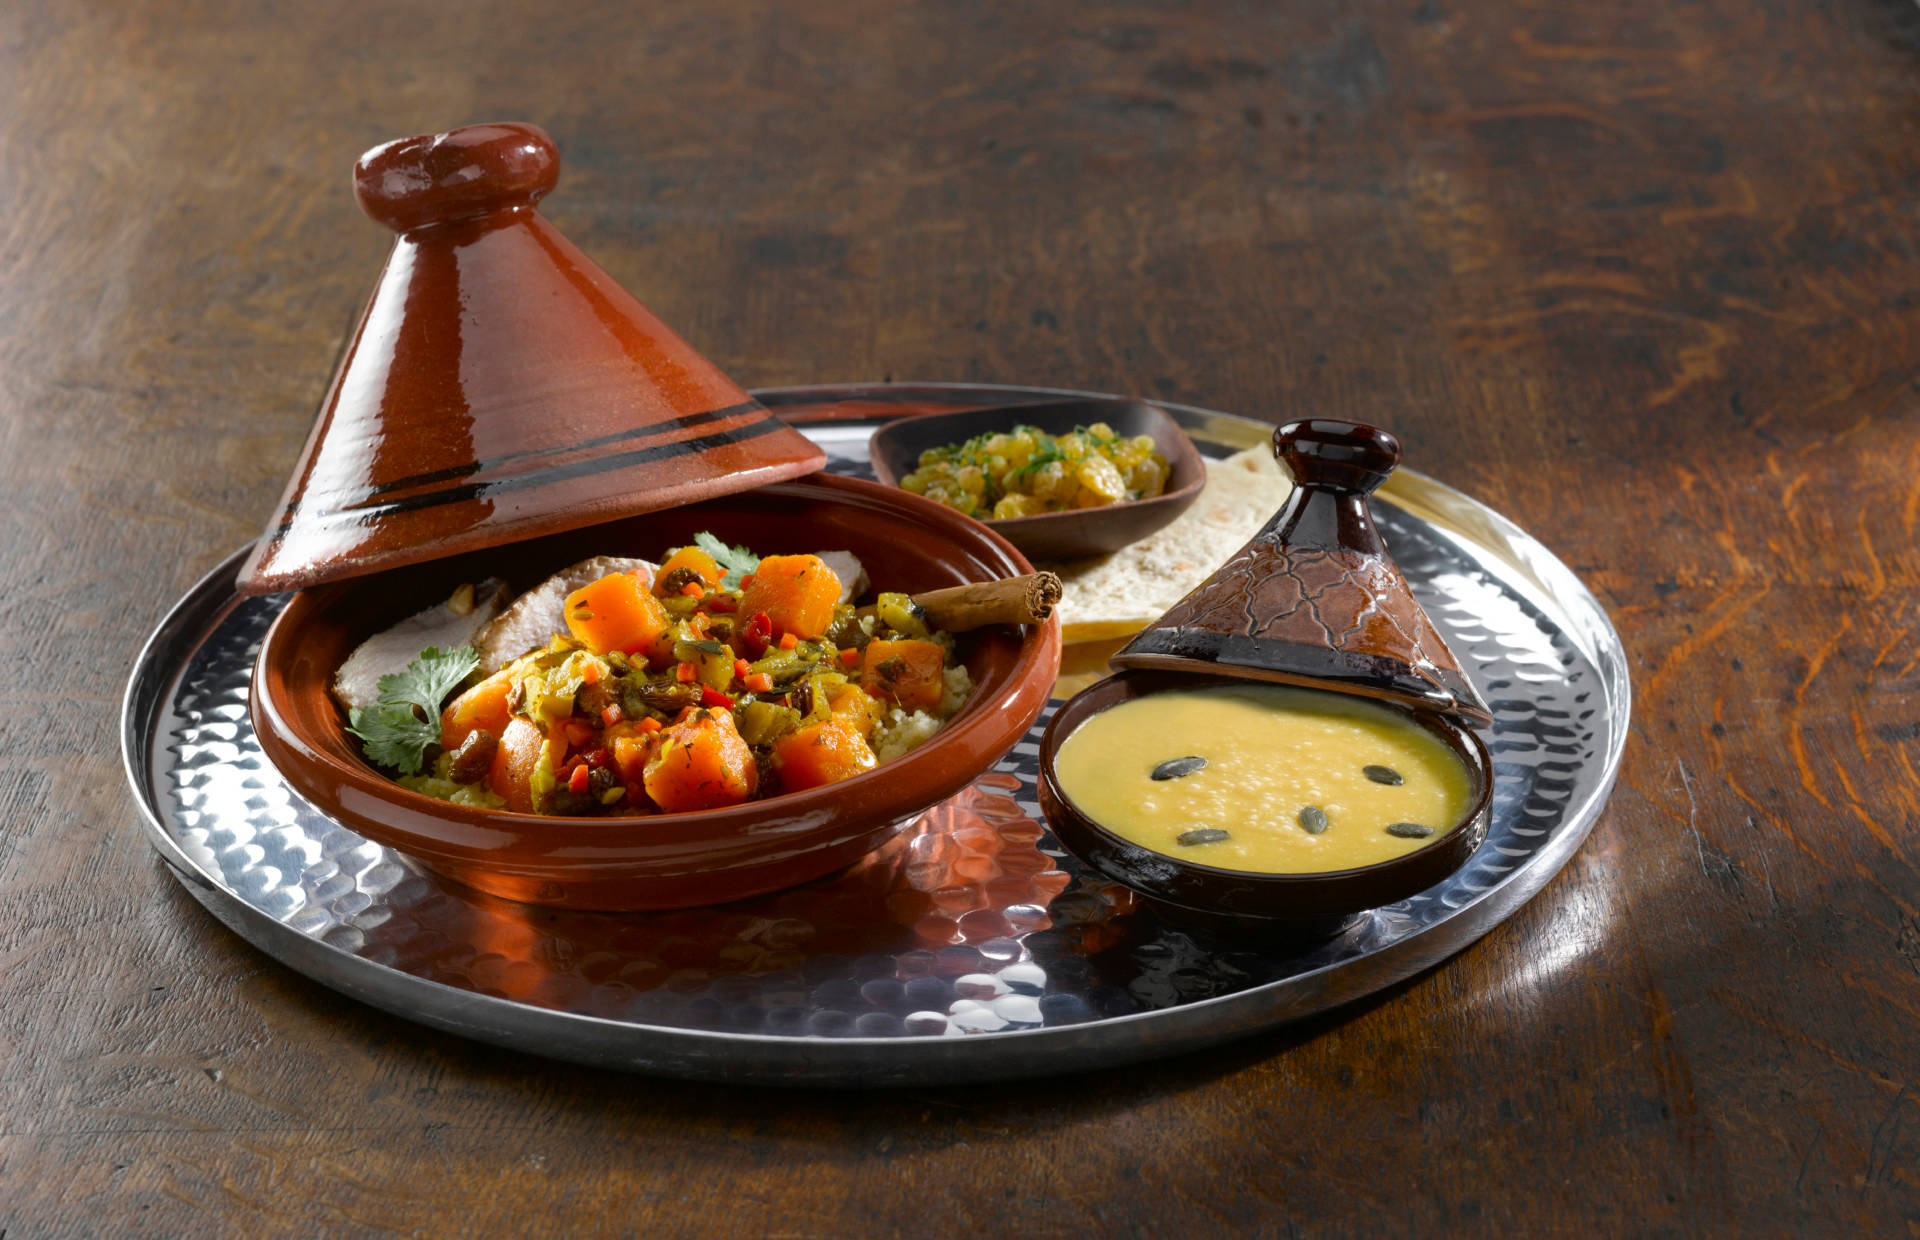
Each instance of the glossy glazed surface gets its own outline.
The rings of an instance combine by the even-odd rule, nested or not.
[[[559,179],[559,156],[550,138],[536,126],[500,123],[405,139],[370,150],[356,166],[355,195],[368,214],[399,233],[275,514],[242,573],[243,590],[259,593],[309,586],[694,501],[813,472],[825,459],[804,438],[774,418],[538,215],[533,206]]]
[[[550,818],[458,807],[407,791],[364,762],[327,689],[333,671],[360,640],[456,585],[492,572],[524,587],[554,568],[591,553],[647,554],[687,542],[701,529],[767,554],[845,547],[861,557],[874,581],[911,592],[1029,571],[1025,559],[983,527],[931,502],[865,481],[821,476],[374,578],[319,587],[296,596],[260,647],[251,710],[264,752],[298,789],[323,810],[371,837],[481,890],[527,902],[602,909],[682,907],[731,900],[799,883],[852,863],[923,808],[967,785],[1019,738],[1046,702],[1060,656],[1058,621],[1022,630],[982,630],[961,648],[977,687],[966,705],[930,742],[874,771],[827,787],[722,810],[638,818]]]
[[[1375,427],[1329,419],[1288,422],[1273,433],[1274,452],[1298,484],[1280,510],[1246,546],[1111,659],[1112,667],[1224,675],[1335,689],[1487,723],[1492,716],[1416,599],[1376,529],[1367,498],[1400,463],[1399,439]]]
[[[1399,901],[1435,885],[1464,865],[1487,835],[1493,779],[1491,759],[1484,744],[1473,733],[1432,712],[1407,712],[1408,719],[1444,742],[1468,769],[1471,792],[1463,825],[1413,853],[1359,868],[1321,873],[1265,874],[1219,868],[1142,847],[1101,825],[1063,789],[1056,763],[1061,743],[1089,718],[1117,705],[1165,691],[1236,683],[1233,679],[1172,672],[1125,671],[1072,697],[1055,713],[1040,743],[1039,800],[1056,835],[1069,850],[1096,870],[1146,896],[1212,916],[1249,917],[1262,924],[1275,920],[1315,921],[1338,918]]]
[[[893,487],[916,467],[920,454],[927,449],[960,443],[979,435],[1032,425],[1053,436],[1103,420],[1122,436],[1149,435],[1169,462],[1169,474],[1164,492],[1158,496],[1097,507],[986,522],[1028,556],[1037,560],[1065,559],[1114,551],[1149,534],[1175,519],[1197,499],[1206,481],[1206,465],[1190,441],[1164,411],[1146,402],[1121,400],[1070,400],[1017,406],[934,413],[889,422],[874,433],[869,447],[875,476]]]

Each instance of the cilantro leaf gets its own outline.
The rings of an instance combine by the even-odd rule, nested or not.
[[[727,590],[738,590],[741,586],[741,576],[756,571],[760,559],[744,546],[730,546],[709,532],[701,531],[694,536],[694,546],[711,556],[720,567],[727,572],[720,586]]]
[[[375,763],[409,775],[421,771],[426,751],[439,743],[441,706],[446,697],[479,665],[479,657],[471,647],[461,646],[444,651],[428,647],[402,672],[382,676],[378,682],[379,696],[375,706],[354,708],[349,714],[349,731],[361,739],[366,756]]]

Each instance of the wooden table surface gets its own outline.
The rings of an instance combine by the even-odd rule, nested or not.
[[[1350,5],[601,4],[50,3],[0,7],[0,1061],[0,1235],[415,1234],[1011,1235],[1910,1234],[1920,1233],[1920,775],[1920,11],[1908,0],[1572,5],[1526,0],[1358,0]],[[567,161],[547,215],[690,340],[748,386],[878,378],[972,380],[1122,391],[1263,416],[1348,415],[1397,428],[1416,466],[1500,508],[1565,558],[1607,606],[1630,652],[1636,719],[1616,794],[1587,845],[1534,901],[1457,959],[1335,1017],[1181,1061],[1018,1085],[860,1094],[769,1092],[620,1077],[506,1053],[412,1026],[315,985],[241,943],[188,898],[143,842],[117,756],[117,701],[137,645],[180,592],[261,528],[388,242],[351,202],[350,162],[381,139],[507,117],[545,124]]]

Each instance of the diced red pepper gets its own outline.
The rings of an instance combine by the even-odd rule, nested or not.
[[[585,760],[590,767],[607,767],[613,763],[613,756],[610,748],[602,747],[594,750],[585,756]]]
[[[589,788],[591,773],[589,767],[583,763],[574,768],[568,782],[569,790],[575,794],[585,794]]]
[[[769,615],[764,612],[756,612],[737,636],[741,648],[748,659],[757,659],[764,655],[772,639],[772,624]]]
[[[742,591],[752,584],[755,575],[750,573],[742,575],[741,582]]]
[[[717,614],[730,614],[738,611],[738,600],[727,594],[712,594],[704,601],[708,610]]]
[[[611,727],[621,722],[624,717],[623,711],[619,705],[615,704],[608,707],[601,712],[601,718],[604,726]]]
[[[721,707],[732,709],[735,704],[735,699],[710,687],[703,687],[701,699],[702,705],[710,707]]]
[[[860,661],[860,651],[855,648],[840,649],[838,657],[843,666],[850,668],[856,666]]]
[[[676,669],[676,678],[679,683],[690,684],[696,680],[696,670],[691,662],[680,662]]]
[[[734,677],[744,680],[751,674],[751,668],[749,663],[744,659],[736,659],[734,666]]]

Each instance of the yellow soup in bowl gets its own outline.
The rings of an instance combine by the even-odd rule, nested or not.
[[[1372,865],[1421,849],[1457,829],[1473,804],[1473,786],[1465,764],[1441,739],[1390,707],[1347,695],[1274,685],[1247,684],[1164,691],[1124,701],[1086,720],[1061,743],[1053,766],[1060,788],[1080,810],[1114,834],[1143,847],[1201,865],[1259,873],[1323,873]]]

